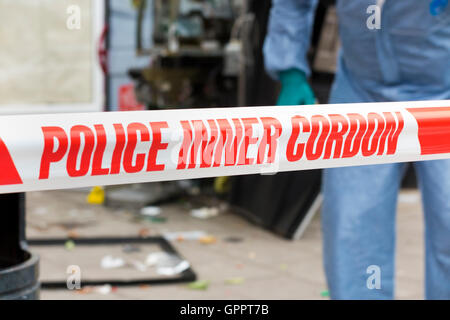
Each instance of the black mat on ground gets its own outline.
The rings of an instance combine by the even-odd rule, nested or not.
[[[181,258],[179,254],[171,244],[165,238],[159,237],[151,237],[141,238],[137,237],[109,238],[86,238],[68,239],[64,238],[40,239],[29,239],[27,242],[31,248],[41,246],[39,247],[57,246],[64,247],[67,241],[71,240],[77,248],[81,246],[89,247],[98,246],[136,245],[151,245],[159,247],[160,250],[170,254],[175,255]],[[82,280],[82,286],[94,286],[108,284],[112,286],[122,286],[151,285],[155,285],[177,283],[196,281],[196,275],[192,269],[188,269],[177,275],[170,277],[141,278],[125,279],[116,279],[86,280]],[[59,281],[41,281],[41,288],[46,289],[62,289],[67,288],[66,279]],[[106,269],[105,273],[109,272]]]

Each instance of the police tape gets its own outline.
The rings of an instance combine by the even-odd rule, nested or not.
[[[450,100],[411,102],[341,104],[333,105],[224,108],[153,111],[0,116],[0,193],[71,188],[91,186],[162,181],[208,177],[263,173],[269,174],[274,172],[450,158]]]

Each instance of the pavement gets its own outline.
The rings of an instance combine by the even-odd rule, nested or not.
[[[193,290],[186,284],[155,285],[149,286],[116,287],[111,290],[41,290],[41,299],[327,299],[327,287],[322,266],[322,249],[320,223],[320,213],[316,214],[300,240],[291,241],[283,239],[250,223],[229,210],[222,210],[218,216],[207,219],[194,218],[189,214],[193,204],[179,201],[161,206],[162,214],[166,221],[152,221],[141,219],[139,213],[129,209],[114,209],[99,205],[86,204],[86,193],[83,189],[27,193],[27,237],[31,239],[41,238],[92,237],[135,237],[141,235],[160,235],[166,232],[203,231],[217,240],[213,243],[203,244],[198,241],[179,238],[171,242],[181,256],[190,263],[199,280],[208,282],[209,286],[203,290]],[[396,272],[396,299],[423,299],[424,262],[423,223],[420,195],[416,190],[403,190],[399,198],[397,225],[398,230]],[[32,247],[33,251],[38,252],[41,258],[41,280],[64,280],[68,277],[67,268],[71,264],[81,265],[81,283],[84,276],[92,278],[137,278],[156,275],[154,270],[140,271],[129,265],[115,269],[105,269],[101,267],[101,259],[108,255],[129,260],[132,254],[124,252],[123,247],[97,246],[76,246],[70,250],[66,246],[50,247]],[[139,251],[132,259],[144,259],[147,254],[159,249],[151,245],[139,245]]]

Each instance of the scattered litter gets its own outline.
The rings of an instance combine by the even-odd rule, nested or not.
[[[230,236],[231,237],[224,238],[225,243],[226,242],[233,243],[239,243],[244,241],[244,239],[240,237]]]
[[[256,253],[254,252],[250,252],[248,256],[250,260],[251,258],[253,261],[256,257]]]
[[[75,293],[80,294],[88,294],[93,292],[93,287],[91,286],[83,286],[81,289],[77,290],[75,290]]]
[[[106,285],[96,286],[84,286],[80,289],[75,291],[75,293],[80,294],[85,294],[98,293],[104,295],[106,295],[117,291],[117,287],[114,287],[108,284],[104,284]]]
[[[143,284],[139,285],[139,288],[143,290],[151,288],[150,287],[150,285],[146,284]]]
[[[140,252],[141,251],[140,247],[133,245],[128,244],[124,246],[122,250],[123,252],[128,253]]]
[[[151,266],[156,266],[158,262],[163,256],[166,253],[162,252],[156,252],[154,253],[150,253],[147,257],[145,263],[148,266],[153,267]]]
[[[140,214],[145,216],[154,217],[160,215],[162,210],[161,209],[160,207],[154,206],[149,206],[141,208],[140,213]]]
[[[104,285],[102,286],[94,287],[93,292],[99,293],[105,295],[106,295],[112,292],[112,286],[108,285]]]
[[[208,219],[219,215],[219,209],[216,207],[201,207],[203,208],[196,209],[192,209],[190,213],[192,217],[194,217],[200,219]]]
[[[108,256],[104,256],[101,261],[101,267],[104,269],[110,269],[117,268],[121,267],[125,265],[125,261],[121,258],[115,258],[110,255],[106,255]]]
[[[168,241],[172,241],[179,240],[177,241],[190,240],[194,240],[194,241],[198,240],[203,237],[207,236],[207,234],[203,231],[188,231],[184,232],[168,232],[163,234],[163,237]]]
[[[71,239],[75,239],[79,237],[78,233],[74,230],[72,230],[67,233],[67,237]]]
[[[69,251],[73,250],[75,247],[75,243],[71,240],[69,240],[65,242],[65,249]]]
[[[152,217],[146,217],[146,221],[147,220],[153,223],[164,223],[168,220],[167,219],[166,217],[161,217],[156,216]]]
[[[225,284],[232,285],[239,285],[243,283],[244,283],[245,279],[241,277],[237,277],[233,278],[227,279],[225,281]]]
[[[239,264],[236,264],[236,268],[239,269],[243,269],[244,267],[245,266],[241,263],[237,263]]]
[[[157,272],[159,275],[172,276],[179,274],[183,272],[188,269],[189,269],[190,265],[186,260],[181,260],[179,263],[174,266],[165,266],[157,267]]]
[[[103,187],[100,186],[96,186],[92,188],[90,193],[89,194],[86,199],[87,203],[95,205],[100,205],[104,203],[105,199],[105,192]]]
[[[204,236],[200,238],[199,237],[199,242],[202,244],[212,244],[217,242],[217,239],[213,236]]]
[[[112,287],[111,285],[107,284],[105,285],[100,286],[96,286],[93,288],[93,292],[105,295],[112,293],[117,291],[117,287]]]
[[[147,228],[144,228],[140,229],[138,233],[139,237],[144,238],[145,238],[149,237],[151,233],[149,229]]]
[[[141,272],[146,272],[147,270],[147,266],[143,263],[139,261],[135,260],[133,260],[128,263],[135,268],[137,270]]]
[[[190,266],[189,262],[175,255],[164,252],[157,252],[151,253],[147,256],[145,263],[146,266],[151,267],[156,266],[156,272],[161,275],[170,276],[176,275],[181,273],[188,269]]]
[[[286,264],[282,264],[281,263],[280,268],[282,271],[285,271],[289,268],[288,267]]]
[[[188,284],[188,288],[194,290],[207,290],[210,284],[210,281],[206,280],[198,280],[200,281],[195,281]]]
[[[320,292],[321,297],[329,297],[330,295],[329,296],[329,291],[328,290],[324,290]]]

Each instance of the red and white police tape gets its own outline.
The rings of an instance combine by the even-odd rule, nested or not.
[[[326,105],[229,108],[96,113],[0,116],[0,193],[69,188],[88,186],[132,183],[285,171],[450,158],[450,101],[435,101]]]

